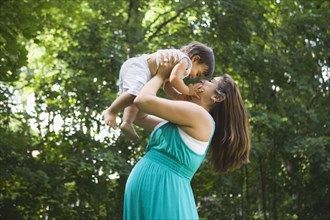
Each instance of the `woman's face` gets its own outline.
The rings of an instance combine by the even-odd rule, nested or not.
[[[203,103],[210,101],[212,96],[217,95],[216,90],[220,81],[222,80],[222,77],[214,77],[213,79],[209,80],[202,80],[197,83],[198,84],[199,84],[204,91],[200,93],[198,93],[200,97],[200,100],[194,97],[192,97],[191,101],[198,103],[199,102],[205,102]]]

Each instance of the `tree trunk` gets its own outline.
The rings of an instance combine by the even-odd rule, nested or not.
[[[266,197],[265,180],[265,173],[263,165],[262,158],[259,156],[258,160],[259,164],[259,174],[260,184],[261,192],[260,190],[261,196],[260,194],[261,204],[261,209],[263,213],[264,220],[267,220],[267,208]]]
[[[276,220],[278,219],[277,208],[277,175],[276,160],[273,158],[276,158],[276,146],[275,139],[273,139],[273,144],[272,159],[273,157],[272,164],[273,180],[273,188],[272,192],[273,196],[272,207],[272,215],[274,220]],[[277,135],[275,134],[272,136],[274,137]]]

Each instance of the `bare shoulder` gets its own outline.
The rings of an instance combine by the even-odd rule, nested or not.
[[[205,109],[200,106],[193,103],[187,103],[187,107],[188,106],[190,110],[187,114],[183,116],[186,120],[188,123],[185,125],[180,125],[179,127],[183,130],[189,135],[194,138],[201,141],[209,141],[209,139],[213,132],[214,127],[214,123],[212,118],[210,114]]]

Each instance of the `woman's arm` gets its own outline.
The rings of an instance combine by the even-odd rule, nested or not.
[[[158,117],[153,115],[147,114],[146,114],[143,112],[139,111],[138,115],[135,121],[133,122],[137,125],[144,128],[145,130],[152,131],[156,125],[160,124],[159,123],[164,121],[164,119]]]
[[[143,88],[137,97],[135,98],[134,103],[140,110],[146,113],[159,117],[176,124],[180,126],[183,130],[191,136],[199,140],[204,141],[208,141],[210,136],[212,132],[213,127],[211,117],[205,109],[198,105],[190,102],[184,101],[175,101],[162,98],[156,96],[158,90],[163,83],[166,77],[164,73],[159,73],[151,79]]]
[[[176,100],[184,100],[188,101],[190,98],[190,97],[181,93],[173,87],[169,81],[167,79],[163,84],[163,89],[166,95],[167,95],[173,99]]]

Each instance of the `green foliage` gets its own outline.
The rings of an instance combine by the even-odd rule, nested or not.
[[[250,115],[252,140],[251,163],[234,172],[222,175],[213,172],[207,160],[199,170],[192,182],[200,217],[206,219],[329,219],[330,146],[329,47],[330,32],[329,23],[329,2],[320,0],[276,1],[213,1],[164,0],[156,1],[118,1],[98,0],[58,1],[6,0],[1,3],[0,24],[0,117],[0,218],[5,219],[122,219],[123,193],[127,177],[132,167],[144,153],[149,133],[137,127],[141,139],[134,143],[104,125],[101,112],[116,98],[118,90],[116,84],[121,64],[129,57],[167,47],[178,48],[194,39],[203,42],[214,48],[216,59],[216,74],[229,73],[237,80]]]
[[[0,80],[2,81],[11,82],[17,80],[19,75],[18,70],[27,63],[27,58],[26,60],[27,52],[24,43],[25,38],[29,39],[35,37],[37,32],[41,27],[41,23],[36,22],[38,18],[40,11],[40,5],[32,1],[13,1],[5,0],[7,1],[2,1],[0,11],[0,46],[1,53],[0,58]]]

